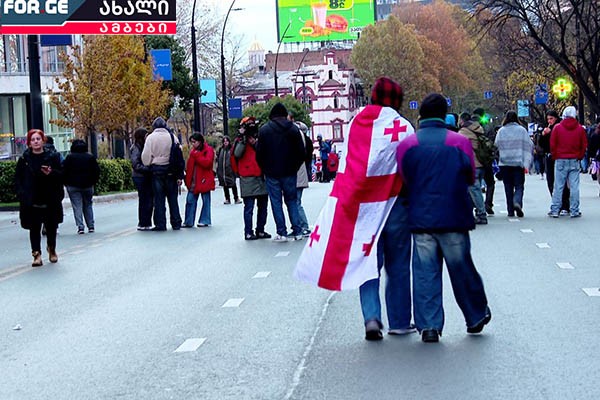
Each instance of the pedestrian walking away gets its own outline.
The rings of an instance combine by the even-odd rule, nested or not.
[[[397,152],[398,170],[407,188],[408,202],[408,220],[413,236],[413,296],[415,324],[421,334],[423,342],[438,342],[443,330],[444,320],[444,311],[442,303],[442,274],[444,261],[447,267],[455,299],[464,316],[468,333],[479,333],[491,319],[491,313],[488,307],[483,282],[475,267],[471,254],[469,233],[475,226],[472,216],[472,204],[469,198],[468,187],[473,184],[475,173],[474,153],[469,139],[447,129],[444,120],[447,110],[446,98],[439,94],[430,94],[421,102],[419,127],[415,135],[410,136],[399,144]]]
[[[555,159],[551,152],[550,143],[554,127],[559,124],[562,120],[555,110],[549,110],[546,114],[547,126],[543,129],[542,134],[538,141],[539,144],[542,148],[545,154],[545,167],[548,190],[552,199],[554,189],[555,177]],[[569,201],[570,195],[570,190],[567,182],[564,188],[561,200],[561,204],[559,212],[559,215],[564,216],[568,215],[570,207]]]
[[[259,122],[253,117],[244,117],[240,123],[239,134],[235,139],[232,165],[235,171],[240,177],[240,190],[244,205],[243,217],[244,221],[244,240],[270,239],[271,235],[265,231],[265,227],[267,219],[268,196],[265,178],[256,160],[256,147],[258,135],[258,126]],[[257,207],[257,212],[255,229],[253,229],[253,216],[255,203]]]
[[[29,237],[33,259],[32,266],[37,267],[42,266],[41,236],[42,224],[44,224],[46,231],[47,250],[50,262],[55,264],[58,260],[58,255],[56,251],[58,225],[63,222],[63,215],[62,200],[64,196],[62,169],[59,154],[44,149],[45,135],[43,131],[38,129],[28,131],[26,140],[27,148],[17,163],[15,174],[15,183],[16,193],[19,200],[19,215],[22,228],[29,230]]]
[[[147,231],[152,229],[153,198],[152,179],[152,175],[151,168],[143,164],[141,156],[145,144],[145,140],[148,133],[145,128],[139,128],[134,131],[134,142],[130,149],[132,168],[132,178],[138,194],[138,220],[137,229],[141,231]]]
[[[182,224],[177,197],[178,197],[178,190],[183,181],[185,166],[174,165],[175,160],[171,160],[171,154],[177,151],[176,146],[180,149],[179,140],[168,130],[166,121],[161,117],[157,117],[152,123],[153,131],[147,137],[141,156],[143,164],[150,167],[152,174],[152,182],[154,201],[154,226],[153,231],[166,231],[166,202],[168,202],[171,226],[173,230],[179,230]]]
[[[270,121],[259,129],[259,137],[256,149],[256,157],[258,164],[265,175],[267,188],[272,211],[275,220],[277,232],[273,240],[277,242],[284,242],[288,240],[288,235],[283,207],[283,202],[285,202],[292,230],[289,238],[300,241],[303,237],[298,209],[296,181],[298,168],[305,162],[305,152],[298,127],[287,119],[288,113],[286,107],[281,103],[276,103],[271,110],[269,116]]]
[[[76,225],[78,234],[84,234],[86,225],[89,233],[95,232],[95,225],[93,209],[93,203],[94,187],[97,183],[100,175],[100,171],[98,163],[95,156],[88,152],[88,147],[86,142],[80,139],[75,139],[72,143],[70,151],[63,163],[63,180],[69,196]]]
[[[551,205],[549,215],[554,218],[559,217],[559,213],[562,202],[562,196],[565,186],[568,182],[570,190],[570,196],[569,200],[570,208],[569,210],[571,218],[576,218],[581,216],[579,205],[580,161],[585,155],[587,147],[587,138],[585,130],[577,121],[577,111],[574,106],[569,106],[564,109],[562,116],[563,120],[559,124],[554,127],[550,141],[550,150],[555,161],[554,172],[554,186]]]
[[[185,182],[188,192],[186,197],[185,214],[185,218],[182,227],[187,228],[193,227],[197,208],[198,198],[202,197],[202,205],[197,227],[207,227],[212,224],[211,215],[211,193],[215,188],[215,178],[213,168],[214,160],[215,156],[213,148],[205,142],[203,135],[196,131],[190,138],[190,143],[193,145],[187,162],[186,171]]]
[[[219,185],[223,188],[225,199],[224,204],[231,204],[230,188],[233,195],[233,201],[237,204],[241,203],[238,193],[236,183],[236,175],[232,167],[231,161],[232,153],[232,145],[229,137],[225,136],[222,140],[222,144],[217,153],[217,176],[219,181]]]
[[[499,162],[500,172],[505,190],[508,216],[512,218],[515,214],[519,217],[524,217],[523,206],[523,201],[525,178],[525,169],[531,165],[533,154],[533,144],[526,129],[520,125],[516,111],[508,111],[505,116],[502,125],[498,132],[495,140],[495,144],[499,152]]]

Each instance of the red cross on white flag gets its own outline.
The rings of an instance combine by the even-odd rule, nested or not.
[[[347,140],[347,154],[341,159],[333,188],[316,222],[315,227],[298,261],[294,274],[297,278],[331,290],[355,289],[368,280],[378,277],[377,259],[376,244],[390,210],[401,187],[401,181],[397,174],[396,149],[399,142],[414,131],[412,125],[391,108],[373,105],[369,105],[356,115],[351,124]]]

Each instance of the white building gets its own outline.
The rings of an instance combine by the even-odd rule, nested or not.
[[[23,152],[26,147],[25,141],[30,113],[30,94],[27,41],[27,35],[0,35],[0,159],[14,159]],[[48,89],[56,89],[55,78],[63,72],[64,64],[58,60],[59,52],[67,50],[67,46],[40,47],[39,50],[44,132],[54,138],[56,148],[60,151],[67,151],[71,145],[69,141],[72,137],[72,130],[59,127],[48,122],[51,119],[58,117],[56,110],[49,102]],[[74,40],[80,40],[79,36],[75,36]]]

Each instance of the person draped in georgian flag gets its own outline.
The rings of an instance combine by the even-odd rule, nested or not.
[[[365,323],[376,320],[377,332],[381,327],[381,309],[378,291],[379,284],[378,247],[384,247],[378,240],[402,186],[402,182],[397,173],[396,150],[399,142],[415,131],[412,125],[398,113],[402,100],[402,90],[399,84],[388,78],[382,77],[375,82],[372,93],[372,104],[367,106],[355,116],[350,125],[345,156],[341,159],[336,180],[296,266],[294,276],[299,279],[329,290],[346,290],[358,288],[367,281],[376,280],[376,295],[373,295],[375,285],[370,285],[369,290],[371,304],[366,309],[362,298]],[[410,324],[410,235],[408,235],[408,258],[402,267],[406,271],[405,278],[408,300],[400,301],[395,306],[408,309],[408,321],[402,321],[402,325],[394,328],[408,328]],[[374,331],[370,340],[377,340],[381,334]]]

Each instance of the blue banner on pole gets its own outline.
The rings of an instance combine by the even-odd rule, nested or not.
[[[547,84],[544,83],[536,85],[535,92],[535,104],[547,104],[549,95],[548,90]]]
[[[212,103],[216,103],[217,99],[216,80],[212,79],[199,79],[200,91],[200,102],[205,104]]]
[[[528,117],[529,115],[529,101],[527,100],[518,100],[517,103],[517,113],[518,117]]]
[[[230,118],[242,118],[243,114],[242,113],[242,100],[240,99],[235,98],[233,99],[228,99],[228,109]]]
[[[40,35],[40,46],[44,47],[61,46],[72,45],[72,35]]]
[[[154,80],[162,79],[166,81],[172,80],[172,72],[171,53],[171,49],[155,49],[149,51],[154,61],[153,66],[153,76]]]
[[[409,109],[415,110],[418,109],[418,102],[416,101],[410,101],[409,104]]]

